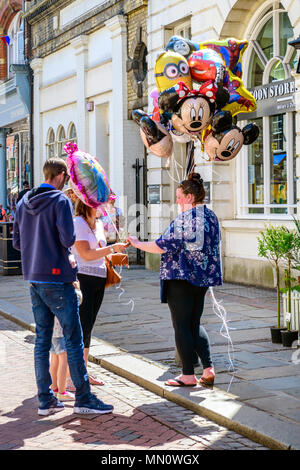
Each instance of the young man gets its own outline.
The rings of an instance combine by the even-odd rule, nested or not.
[[[45,181],[41,186],[26,193],[17,205],[13,234],[13,247],[21,251],[22,267],[24,279],[29,281],[33,312],[36,325],[36,338],[34,354],[36,379],[40,405],[38,411],[39,415],[46,415],[64,408],[63,403],[56,399],[50,387],[52,381],[49,371],[49,356],[55,315],[63,328],[71,377],[76,389],[74,412],[83,414],[90,413],[107,413],[112,412],[113,406],[104,404],[91,393],[87,371],[85,366],[82,333],[79,316],[78,301],[73,284],[76,280],[77,267],[72,267],[69,257],[70,253],[69,248],[75,243],[75,235],[70,202],[61,191],[69,178],[66,163],[61,159],[48,159],[44,165],[43,169]]]

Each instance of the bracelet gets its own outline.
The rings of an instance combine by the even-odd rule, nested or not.
[[[110,249],[111,253],[115,253],[113,246],[114,245],[110,245]]]

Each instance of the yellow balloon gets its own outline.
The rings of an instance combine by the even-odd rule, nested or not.
[[[256,100],[252,94],[245,88],[241,79],[234,75],[231,71],[227,69],[227,73],[224,82],[224,86],[228,89],[230,96],[229,103],[221,110],[226,110],[230,111],[233,116],[239,113],[250,113],[256,110],[257,106]]]
[[[159,55],[156,61],[155,66],[155,79],[157,88],[160,93],[165,90],[170,88],[175,85],[180,81],[185,83],[192,90],[192,80],[188,63],[184,56],[175,52],[169,50]]]

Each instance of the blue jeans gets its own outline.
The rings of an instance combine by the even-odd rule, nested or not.
[[[32,306],[36,327],[36,338],[34,352],[35,370],[38,392],[38,396],[41,406],[46,406],[53,397],[53,393],[50,387],[52,382],[49,370],[49,353],[51,346],[54,322],[54,315],[57,317],[62,327],[65,340],[69,367],[72,380],[76,388],[75,406],[79,406],[87,401],[90,395],[90,388],[89,381],[84,359],[84,351],[81,326],[79,316],[79,309],[77,296],[72,283],[61,284],[41,283],[30,283],[30,291]]]

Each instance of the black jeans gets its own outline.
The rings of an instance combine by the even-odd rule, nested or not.
[[[181,280],[166,280],[165,283],[167,303],[171,312],[173,326],[175,333],[175,343],[182,362],[182,371],[184,375],[194,375],[194,350],[197,353],[204,368],[212,367],[209,338],[203,326],[200,326],[200,320],[203,312],[205,295],[209,287],[199,287],[192,284],[187,281]]]
[[[101,306],[104,295],[105,286],[106,278],[105,278],[78,273],[77,277],[80,283],[80,288],[82,292],[83,299],[82,303],[79,308],[80,321],[82,327],[84,348],[90,348],[91,336],[92,330],[97,317],[97,315]]]

